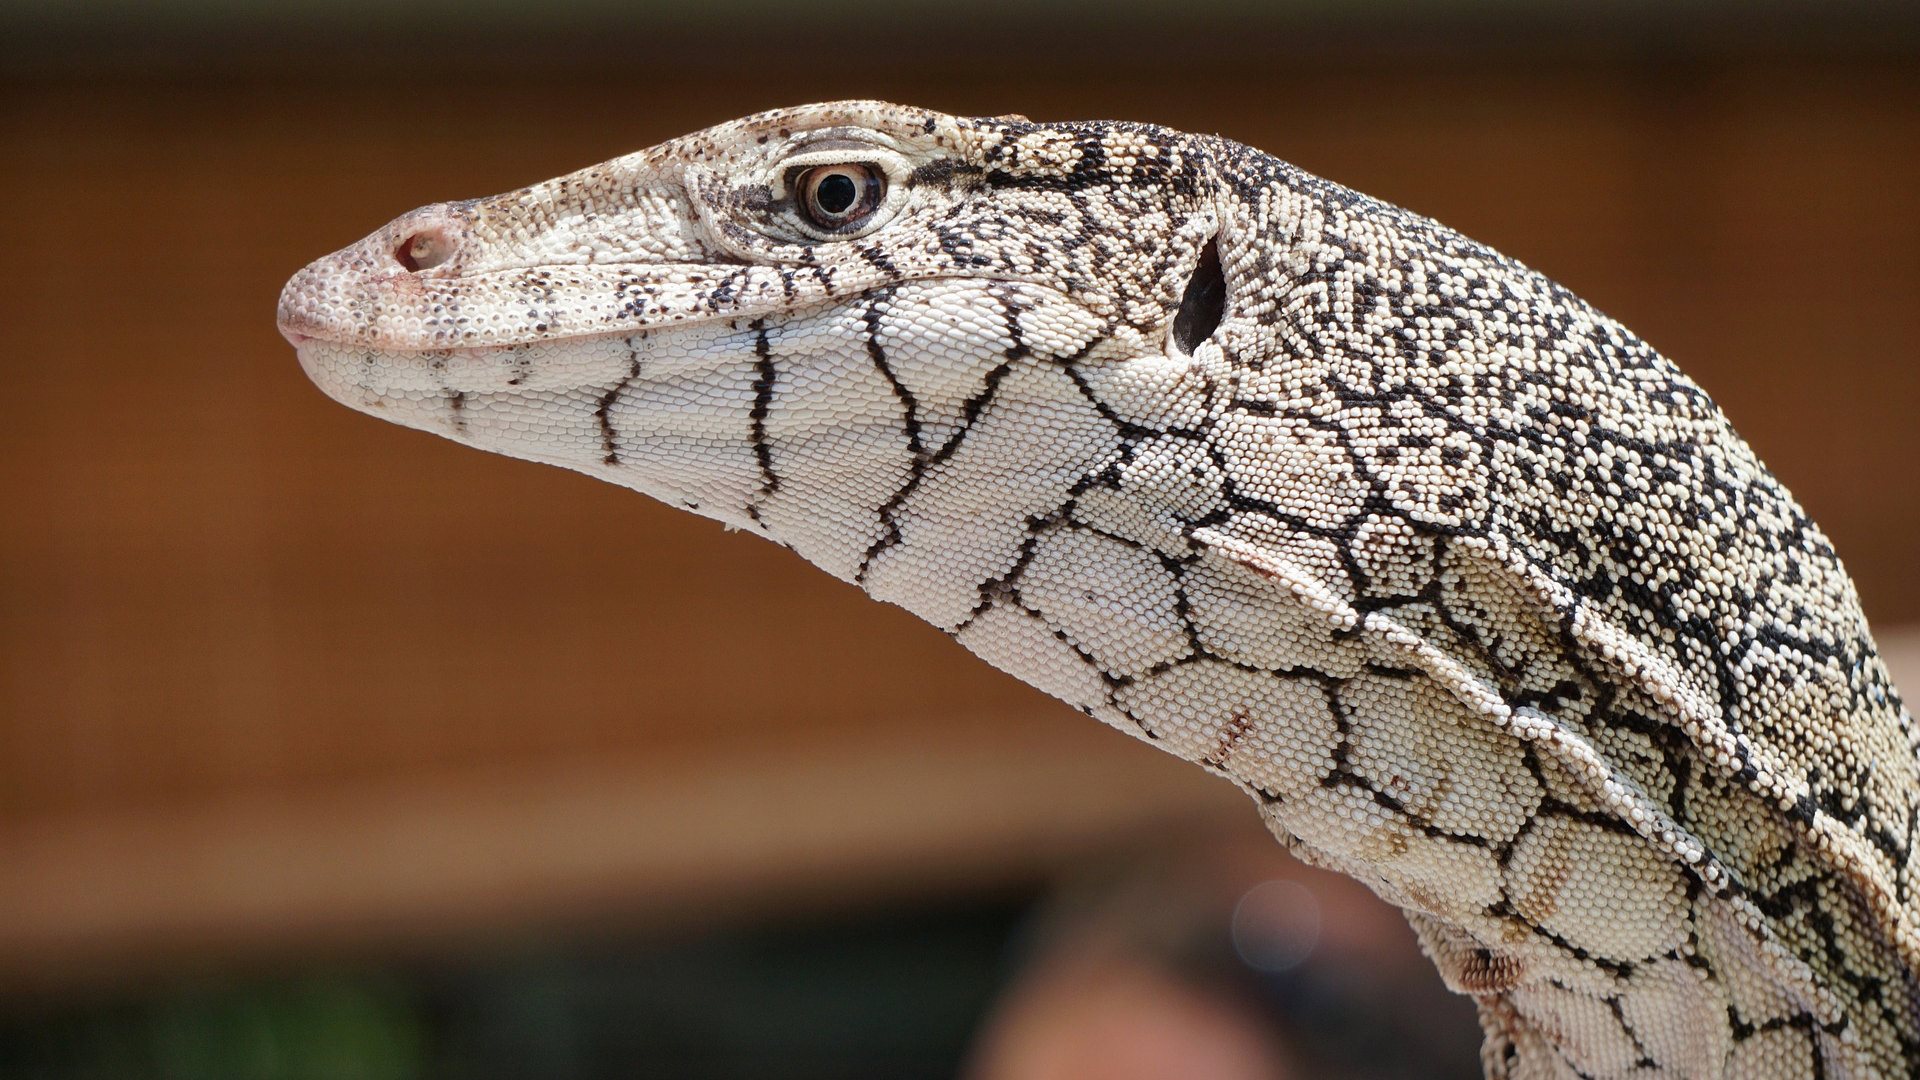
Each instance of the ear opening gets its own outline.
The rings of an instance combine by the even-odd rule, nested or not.
[[[1180,306],[1173,321],[1172,338],[1176,347],[1189,355],[1217,329],[1223,317],[1227,291],[1218,251],[1217,235],[1208,239],[1201,252],[1193,272],[1186,284]]]

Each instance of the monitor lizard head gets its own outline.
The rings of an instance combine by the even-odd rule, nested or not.
[[[1079,386],[1110,364],[1144,358],[1158,382],[1192,371],[1192,354],[1217,325],[1226,296],[1213,238],[1221,227],[1204,140],[1146,125],[1038,125],[1017,116],[969,119],[876,102],[844,102],[762,113],[497,197],[424,206],[304,269],[283,290],[278,319],[307,372],[326,393],[351,407],[486,449],[578,469],[788,544],[843,578],[862,577],[896,528],[886,508],[890,495],[952,454],[987,410],[1076,410],[1108,429]],[[1077,473],[1101,464],[1091,458],[1051,466]]]

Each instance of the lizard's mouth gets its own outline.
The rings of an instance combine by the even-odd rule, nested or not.
[[[561,264],[467,273],[452,267],[415,272],[377,262],[387,237],[380,234],[309,264],[290,279],[280,297],[276,319],[281,333],[298,348],[316,340],[393,353],[481,350],[622,336],[708,322],[749,320],[792,309],[775,288],[745,295],[741,283],[758,268],[702,264]]]

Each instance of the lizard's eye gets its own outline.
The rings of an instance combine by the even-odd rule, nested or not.
[[[885,192],[885,178],[882,172],[870,165],[851,163],[815,166],[800,171],[793,182],[799,210],[809,223],[824,231],[835,232],[846,230],[861,223],[879,207]]]

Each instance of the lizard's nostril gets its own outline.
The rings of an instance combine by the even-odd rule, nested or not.
[[[395,254],[397,260],[408,272],[416,272],[434,267],[447,261],[454,249],[452,239],[443,231],[437,228],[422,231],[408,236],[397,248]]]

